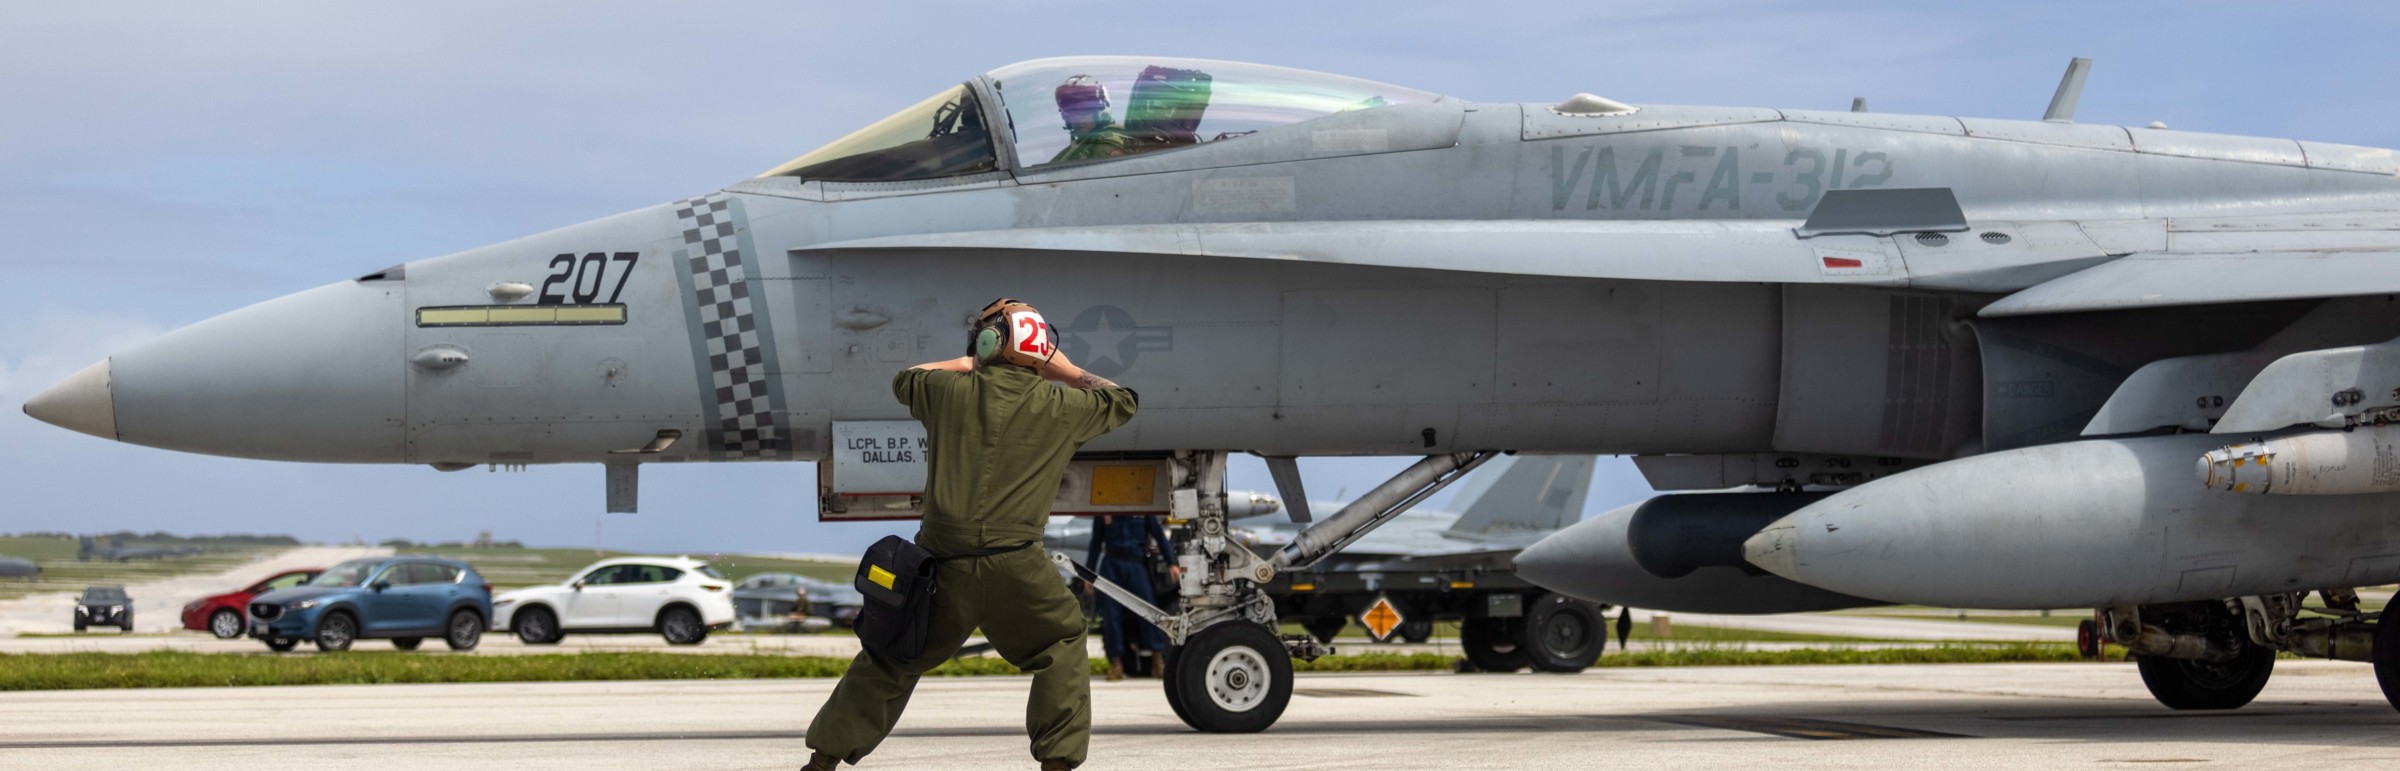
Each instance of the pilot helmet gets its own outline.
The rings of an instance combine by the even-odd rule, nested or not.
[[[1074,75],[1056,88],[1054,94],[1058,107],[1062,114],[1096,112],[1110,107],[1109,95],[1103,83],[1088,75]]]

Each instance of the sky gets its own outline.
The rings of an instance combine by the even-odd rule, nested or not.
[[[975,74],[1018,60],[1073,54],[1140,54],[1246,60],[1359,76],[1485,102],[1553,102],[1583,91],[1626,102],[1843,109],[1863,95],[1875,111],[2038,119],[2069,57],[2095,57],[2078,120],[2400,148],[2400,102],[2383,94],[2400,70],[2389,36],[2400,7],[2365,3],[1529,2],[1525,3],[1245,2],[1168,5],[1010,0],[977,3],[591,2],[10,2],[0,32],[0,305],[0,489],[0,532],[146,530],[287,533],[311,540],[464,540],[485,529],[501,539],[656,551],[850,553],[901,525],[817,522],[810,464],[688,464],[645,468],[641,514],[602,515],[601,471],[595,466],[537,467],[521,473],[259,462],[181,454],[109,442],[37,423],[13,407],[55,381],[130,344],[247,304],[383,268],[721,188],[769,168]],[[1368,489],[1407,459],[1304,460],[1312,498]],[[1628,460],[1603,462],[1587,509],[1594,514],[1651,494]],[[1235,488],[1272,489],[1260,462],[1236,459]]]

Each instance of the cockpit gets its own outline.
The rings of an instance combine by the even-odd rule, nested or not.
[[[761,175],[835,182],[894,182],[971,175],[1011,168],[1021,170],[1102,161],[1226,141],[1330,115],[1397,104],[1421,104],[1441,100],[1439,95],[1372,81],[1274,66],[1221,61],[1132,57],[1077,57],[1036,60],[1003,67],[944,91]]]

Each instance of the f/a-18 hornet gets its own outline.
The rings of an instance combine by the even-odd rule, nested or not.
[[[642,464],[709,461],[821,461],[823,517],[908,516],[913,439],[886,386],[893,369],[963,351],[967,317],[1000,293],[1027,299],[1051,315],[1023,336],[1142,392],[1141,417],[1090,446],[1062,489],[1058,510],[1169,512],[1190,541],[1177,611],[1150,613],[1177,644],[1166,692],[1188,723],[1212,731],[1259,730],[1276,720],[1290,695],[1290,656],[1320,653],[1312,639],[1277,637],[1259,582],[1319,560],[1498,452],[1633,455],[1658,488],[1763,490],[1666,497],[1561,534],[1522,558],[1524,573],[1595,601],[1767,611],[1880,602],[1995,608],[2096,607],[2100,634],[2132,651],[2151,690],[2172,707],[2237,707],[2262,687],[2278,651],[2373,661],[2386,684],[2400,678],[2400,635],[2351,590],[2400,580],[2400,344],[2400,156],[2385,149],[2071,122],[2084,69],[2074,66],[2043,121],[1624,103],[1583,93],[1553,104],[1478,103],[1366,80],[1231,62],[1134,57],[1037,60],[981,74],[760,175],[721,190],[325,285],[197,323],[94,364],[26,404],[34,417],[100,437],[187,452],[285,460],[434,466],[602,463],[610,509],[631,510]],[[1298,488],[1298,455],[1415,455],[1423,460],[1322,519],[1275,552],[1258,555],[1225,535],[1224,456],[1235,450],[1265,456],[1281,487]]]

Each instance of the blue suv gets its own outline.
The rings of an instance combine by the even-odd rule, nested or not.
[[[492,615],[490,584],[464,563],[437,558],[408,556],[352,560],[337,565],[306,584],[259,595],[251,599],[249,637],[263,640],[272,651],[290,651],[302,640],[313,641],[320,651],[342,651],[360,638],[387,638],[400,650],[416,650],[426,637],[441,637],[452,650],[471,650],[476,646]]]

